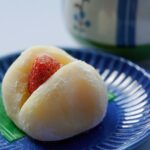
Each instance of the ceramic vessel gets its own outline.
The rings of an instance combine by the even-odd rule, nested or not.
[[[150,57],[150,15],[149,17],[150,11],[150,1],[148,0],[102,0],[65,0],[64,8],[66,24],[70,32],[79,40],[88,44],[104,48],[108,51],[125,56],[133,58],[133,59],[148,58]]]

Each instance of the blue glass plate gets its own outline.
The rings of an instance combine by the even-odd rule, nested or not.
[[[138,66],[127,60],[103,53],[88,52],[85,50],[80,51],[76,49],[66,49],[70,54],[79,59],[83,60],[92,65],[99,71],[108,87],[109,91],[113,92],[117,96],[113,102],[109,102],[107,114],[103,122],[93,129],[72,138],[58,142],[40,142],[32,139],[27,136],[17,141],[10,144],[0,135],[0,149],[16,149],[29,150],[33,149],[40,150],[99,150],[111,150],[116,149],[120,150],[129,148],[133,148],[143,141],[150,137],[150,75]],[[19,54],[12,54],[14,55],[9,55],[0,59],[0,81],[2,80],[5,73],[8,68],[13,61],[17,58]]]

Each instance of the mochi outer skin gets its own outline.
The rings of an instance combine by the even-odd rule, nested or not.
[[[42,141],[56,141],[65,139],[73,136],[88,130],[94,127],[100,123],[103,119],[105,115],[107,107],[107,94],[105,85],[102,79],[96,70],[91,66],[82,61],[77,60],[62,50],[54,47],[49,47],[37,46],[29,49],[22,53],[18,58],[11,66],[8,70],[3,80],[2,87],[3,99],[5,108],[8,115],[13,121],[17,126],[30,136],[35,139]],[[32,68],[32,65],[36,57],[41,55],[46,54],[54,58],[59,62],[64,65],[56,72],[45,82],[30,95],[28,91],[28,77],[30,72]]]

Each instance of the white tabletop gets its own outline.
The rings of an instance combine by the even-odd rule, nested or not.
[[[14,1],[8,0],[2,1],[0,1],[0,56],[17,51],[17,50],[27,48],[34,45],[52,45],[68,47],[81,47],[81,45],[76,42],[71,36],[67,30],[65,26],[64,18],[63,13],[63,1],[65,0],[54,0],[56,1],[47,0],[41,1],[43,0],[12,0]],[[150,144],[150,139],[147,143],[143,144],[136,149],[137,150],[149,150]]]

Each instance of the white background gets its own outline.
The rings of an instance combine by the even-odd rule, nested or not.
[[[70,35],[65,27],[63,11],[63,4],[64,0],[9,0],[1,0],[0,3],[0,56],[17,51],[17,50],[27,48],[34,45],[52,45],[68,47],[81,47]],[[147,142],[147,143],[143,145],[136,149],[137,150],[149,150],[150,145],[150,141]]]
[[[0,3],[0,55],[3,55],[14,51],[19,49],[26,48],[30,47],[30,46],[43,44],[50,45],[64,46],[73,47],[78,47],[79,44],[76,43],[68,33],[64,23],[63,6],[63,0],[9,0],[1,0]]]

